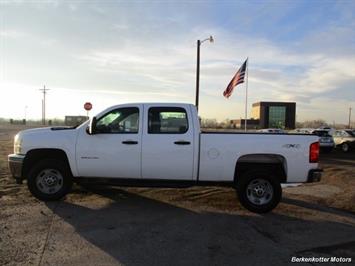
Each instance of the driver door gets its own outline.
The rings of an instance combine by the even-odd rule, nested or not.
[[[97,177],[120,178],[141,178],[141,153],[142,115],[142,106],[125,107],[117,108],[109,111],[105,114],[97,118],[96,131],[95,135],[89,135],[84,128],[78,137],[76,157],[79,175],[83,177]]]

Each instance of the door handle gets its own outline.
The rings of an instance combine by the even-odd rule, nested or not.
[[[189,145],[192,144],[188,141],[175,141],[174,144],[179,145]]]
[[[122,144],[130,145],[134,145],[138,144],[138,141],[126,140],[127,141],[122,141]]]

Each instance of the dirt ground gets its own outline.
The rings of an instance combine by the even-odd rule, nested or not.
[[[251,213],[242,208],[233,189],[214,187],[195,187],[183,189],[100,187],[88,190],[76,185],[68,196],[60,202],[43,203],[32,197],[28,191],[26,184],[18,185],[12,179],[7,167],[7,155],[12,152],[13,135],[22,127],[0,127],[0,265],[282,265],[290,263],[293,257],[300,258],[304,257],[347,258],[354,264],[355,258],[355,152],[346,154],[336,151],[321,156],[321,165],[324,170],[322,182],[283,189],[283,200],[272,213],[261,215]]]

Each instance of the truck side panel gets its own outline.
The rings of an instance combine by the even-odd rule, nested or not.
[[[236,164],[238,160],[241,156],[257,154],[276,155],[285,158],[285,172],[287,176],[287,182],[306,182],[309,170],[318,168],[318,163],[309,163],[309,148],[311,143],[319,141],[316,136],[308,136],[263,134],[234,134],[212,133],[201,133],[199,176],[199,180],[204,181],[233,181],[235,172]]]

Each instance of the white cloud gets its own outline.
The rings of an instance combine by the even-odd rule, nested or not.
[[[301,101],[310,102],[313,109],[322,108],[323,104],[317,104],[317,93],[323,93],[333,90],[347,82],[355,82],[355,61],[353,57],[330,57],[320,49],[316,51],[298,51],[292,47],[282,47],[264,39],[248,37],[240,35],[232,35],[227,31],[214,28],[212,31],[216,40],[215,44],[204,43],[201,48],[201,95],[208,97],[221,97],[221,93],[247,55],[249,55],[250,70],[249,83],[250,97],[258,101],[266,100],[283,101]],[[181,41],[164,40],[164,43],[148,43],[141,45],[126,43],[126,45],[116,50],[92,50],[78,57],[91,64],[96,70],[123,73],[127,75],[141,76],[160,83],[159,88],[167,86],[176,94],[181,87],[192,97],[194,93],[195,71],[195,57],[196,49],[193,44],[187,45],[186,40],[192,39],[191,33],[181,37]],[[230,110],[226,110],[217,118],[231,117]],[[212,117],[213,111],[202,108],[208,117]]]
[[[112,26],[112,27],[114,30],[121,31],[128,30],[130,28],[127,24],[121,23],[119,24],[117,23]]]
[[[300,84],[303,89],[307,88],[307,91],[312,92],[323,92],[335,89],[339,87],[341,88],[344,83],[351,82],[355,82],[355,56],[351,56],[347,58],[338,58],[324,59],[313,63],[310,68],[307,72],[307,76]]]
[[[0,30],[0,37],[4,38],[15,39],[25,37],[27,34],[21,31],[15,30]]]

